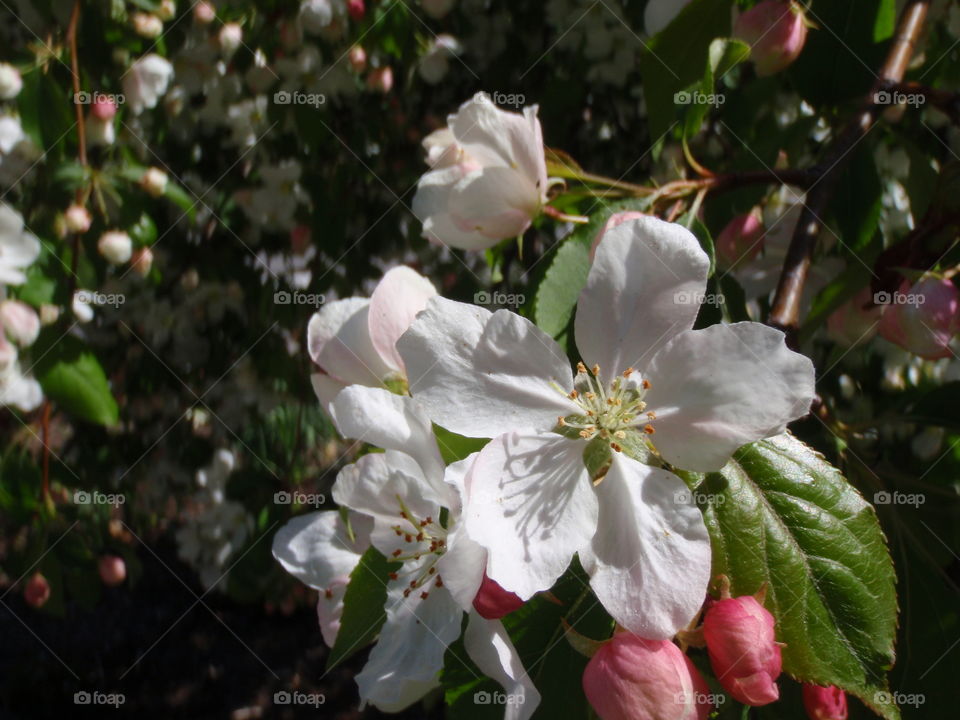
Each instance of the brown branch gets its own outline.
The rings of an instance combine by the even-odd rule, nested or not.
[[[78,134],[78,163],[85,168],[88,164],[86,144],[86,135],[84,109],[78,101],[81,91],[78,47],[77,46],[77,34],[82,4],[82,0],[75,0],[72,11],[67,31],[67,40],[70,48],[71,70],[73,76],[74,104]],[[80,233],[75,233],[72,239],[71,273],[69,280],[68,302],[71,302],[76,288],[78,265],[78,258],[80,250]],[[75,199],[78,204],[84,204],[84,194],[82,186],[77,189]]]
[[[858,114],[827,149],[816,169],[821,178],[807,197],[788,251],[771,310],[769,324],[793,334],[799,325],[801,297],[822,225],[820,218],[824,215],[841,173],[855,147],[872,128],[883,108],[875,104],[875,93],[888,90],[901,82],[914,51],[930,6],[930,0],[915,0],[907,5],[901,16],[895,37],[879,76]]]

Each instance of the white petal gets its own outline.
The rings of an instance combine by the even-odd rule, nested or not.
[[[310,377],[312,386],[320,402],[322,407],[329,416],[332,412],[332,404],[336,397],[346,386],[345,384],[324,373],[312,373]]]
[[[429,172],[422,176],[419,182],[412,206],[412,211],[423,225],[423,236],[432,242],[445,246],[467,250],[479,250],[488,248],[498,243],[500,239],[488,237],[474,230],[463,230],[456,225],[450,213],[450,201],[455,186],[464,175],[464,169],[458,165]]]
[[[525,318],[505,310],[490,315],[484,309],[435,297],[397,344],[410,372],[410,389],[436,423],[454,432],[470,437],[492,437],[508,430],[544,430],[554,427],[558,417],[578,412],[577,406],[563,394],[572,387],[572,376],[566,356],[554,341]],[[560,390],[550,386],[555,382]]]
[[[582,458],[585,444],[550,433],[540,434],[509,433],[494,439],[481,451],[467,478],[467,494],[463,511],[469,535],[488,550],[487,574],[504,588],[527,600],[538,591],[547,590],[566,569],[574,553],[589,542],[596,530],[598,507]]]
[[[536,186],[512,168],[490,167],[470,173],[455,185],[449,199],[449,210],[454,222],[462,232],[477,232],[486,237],[498,240],[515,237],[524,233],[540,208],[540,195]]]
[[[462,612],[448,592],[435,588],[424,601],[416,593],[405,599],[399,592],[392,592],[388,597],[387,619],[365,667],[356,677],[362,701],[371,703],[384,712],[396,712],[405,708],[439,685],[439,673],[443,666],[446,649],[460,636]]]
[[[579,553],[583,566],[591,576],[591,586],[601,603],[617,622],[636,634],[648,639],[668,639],[690,623],[705,599],[711,568],[711,550],[708,533],[699,509],[692,502],[684,482],[668,471],[644,465],[616,452],[610,469],[596,490],[600,508],[597,532],[591,544]]]
[[[327,303],[311,319],[308,326],[308,348],[313,361],[330,375],[346,384],[356,383],[371,386],[379,386],[383,380],[396,373],[380,356],[374,347],[369,333],[368,316],[370,300],[363,298],[349,298]]]
[[[629,367],[641,368],[651,361],[656,350],[678,333],[692,327],[699,310],[699,298],[705,290],[709,261],[695,237],[682,226],[646,216],[625,222],[605,233],[599,244],[586,287],[581,293],[575,319],[575,328],[577,347],[588,366],[599,364],[607,381]]]
[[[468,536],[465,525],[462,521],[447,535],[447,550],[437,563],[437,569],[444,585],[462,610],[469,612],[482,583],[487,561],[487,554],[485,549]]]
[[[428,299],[438,293],[431,282],[409,267],[399,266],[389,270],[383,277],[371,296],[369,310],[369,329],[373,344],[378,353],[390,366],[403,373],[404,368],[402,360],[395,347],[396,342],[409,327],[418,313],[425,308]]]
[[[782,332],[757,323],[744,322],[682,333],[655,355],[646,373],[651,385],[646,397],[648,409],[656,413],[652,440],[665,459],[679,468],[698,471],[719,470],[739,446],[781,433],[788,423],[806,414],[815,395],[813,365],[808,358],[788,349]]]
[[[373,524],[372,519],[355,513],[351,514],[350,521],[354,536],[350,538],[339,511],[322,511],[294,517],[276,533],[273,542],[273,555],[288,572],[305,584],[320,591],[318,614],[321,630],[328,646],[333,646],[343,608],[343,598],[350,575],[369,545],[369,535]]]
[[[540,702],[541,697],[523,667],[521,660],[500,620],[486,620],[473,611],[469,617],[468,625],[464,635],[464,644],[469,656],[484,674],[500,683],[508,697],[505,706],[504,720],[527,720],[532,716]]]
[[[36,409],[43,400],[43,393],[40,384],[33,378],[23,375],[19,368],[15,368],[13,372],[8,372],[7,377],[3,379],[0,388],[0,406],[9,405],[16,407],[24,412],[30,412]]]
[[[445,496],[452,495],[450,487],[443,482],[444,466],[429,419],[413,398],[397,395],[385,389],[352,385],[341,391],[333,405],[333,420],[344,438],[357,439],[384,449],[402,452],[416,460],[425,478],[434,488],[437,494]]]

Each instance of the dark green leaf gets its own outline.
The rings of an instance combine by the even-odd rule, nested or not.
[[[38,358],[33,370],[46,396],[77,418],[107,426],[115,425],[118,420],[119,410],[102,367],[94,354],[83,342],[71,335],[61,335],[59,329],[49,328],[41,334],[33,349],[34,356]]]

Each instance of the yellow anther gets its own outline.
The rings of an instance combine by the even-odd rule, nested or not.
[[[652,425],[648,424],[643,429],[645,433],[649,435],[653,435],[655,433],[655,429]]]
[[[634,368],[632,367],[628,367],[622,374],[624,378],[629,378],[632,373],[634,372]]]
[[[600,366],[596,363],[592,368],[592,372],[594,376],[598,376],[600,373]]]
[[[587,370],[583,362],[578,362],[577,369],[578,373],[581,374],[586,374]]]

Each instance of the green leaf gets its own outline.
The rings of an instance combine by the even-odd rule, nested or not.
[[[444,464],[449,464],[464,459],[473,453],[482,449],[490,441],[480,438],[468,438],[454,433],[434,424],[433,428]]]
[[[747,60],[750,55],[750,46],[741,40],[725,38],[718,38],[710,44],[706,66],[702,79],[696,88],[702,97],[714,95],[714,91],[717,81],[734,66]],[[688,107],[685,118],[684,127],[684,138],[691,138],[697,134],[704,120],[712,106],[704,102],[693,102]]]
[[[59,330],[48,328],[41,335],[33,349],[34,357],[38,358],[34,367],[34,373],[46,396],[77,418],[106,426],[116,425],[119,415],[119,410],[102,367],[94,354],[82,341],[71,335],[61,335]]]
[[[387,597],[387,585],[389,574],[400,567],[400,563],[390,562],[377,550],[371,546],[364,554],[351,574],[344,598],[344,609],[339,630],[327,663],[328,671],[347,659],[373,641],[386,619],[385,608]]]
[[[734,595],[752,594],[766,584],[768,588],[766,604],[777,620],[777,639],[787,645],[783,649],[784,669],[798,681],[840,686],[888,720],[901,717],[895,705],[877,703],[875,696],[888,690],[887,670],[893,665],[897,614],[894,569],[873,507],[821,456],[790,435],[785,434],[741,448],[724,470],[700,476],[682,473],[708,501],[702,508],[713,544],[713,575],[727,574]]]

